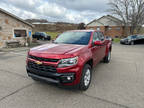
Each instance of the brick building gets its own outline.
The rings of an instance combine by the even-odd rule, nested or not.
[[[24,46],[25,45],[29,42],[30,43],[32,39],[32,31],[33,25],[26,22],[22,19],[4,10],[0,8],[0,48],[5,47],[9,44],[6,43],[18,42],[20,46]]]
[[[96,20],[94,20],[86,25],[86,29],[92,29],[99,30],[103,32],[105,36],[109,36],[114,37],[118,36],[119,37],[124,36],[124,26],[122,25],[122,21],[117,18],[114,17],[110,15],[106,15],[108,16],[104,16]]]

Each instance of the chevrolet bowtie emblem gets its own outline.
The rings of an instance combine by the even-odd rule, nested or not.
[[[43,62],[37,61],[35,61],[36,64],[41,65],[42,63]]]

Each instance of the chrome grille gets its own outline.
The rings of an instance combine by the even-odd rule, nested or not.
[[[48,72],[56,73],[57,71],[55,67],[47,65],[41,64],[40,65],[35,63],[36,62],[29,61],[28,63],[28,67],[32,69],[35,69],[39,71]]]

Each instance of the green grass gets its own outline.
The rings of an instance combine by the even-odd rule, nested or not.
[[[47,34],[51,36],[51,40],[53,40],[61,33],[55,32],[46,32]]]
[[[120,38],[115,38],[114,37],[113,42],[118,43],[120,42]]]
[[[144,27],[143,27],[140,32],[140,34],[144,34]]]

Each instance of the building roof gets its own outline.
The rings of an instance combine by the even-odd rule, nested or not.
[[[87,26],[95,22],[96,22],[104,26],[106,25],[105,22],[103,22],[100,20],[106,18],[109,19],[109,21],[112,21],[116,23],[122,24],[122,21],[119,19],[115,17],[110,15],[108,15],[104,16],[100,17],[102,18],[96,19],[87,24]]]
[[[9,16],[14,18],[24,23],[25,24],[29,25],[29,26],[33,27],[33,25],[27,22],[20,18],[15,15],[13,15],[13,14],[8,12],[1,8],[0,7],[0,12],[1,12],[8,15]]]
[[[96,30],[87,29],[83,29],[85,30],[70,30],[68,31],[73,31],[76,32],[74,31],[78,32],[76,31],[81,32],[94,32]]]
[[[38,22],[33,22],[35,23],[31,23],[36,25],[39,24],[44,24],[42,25],[47,24],[53,25],[57,23],[51,22],[44,23]]]

